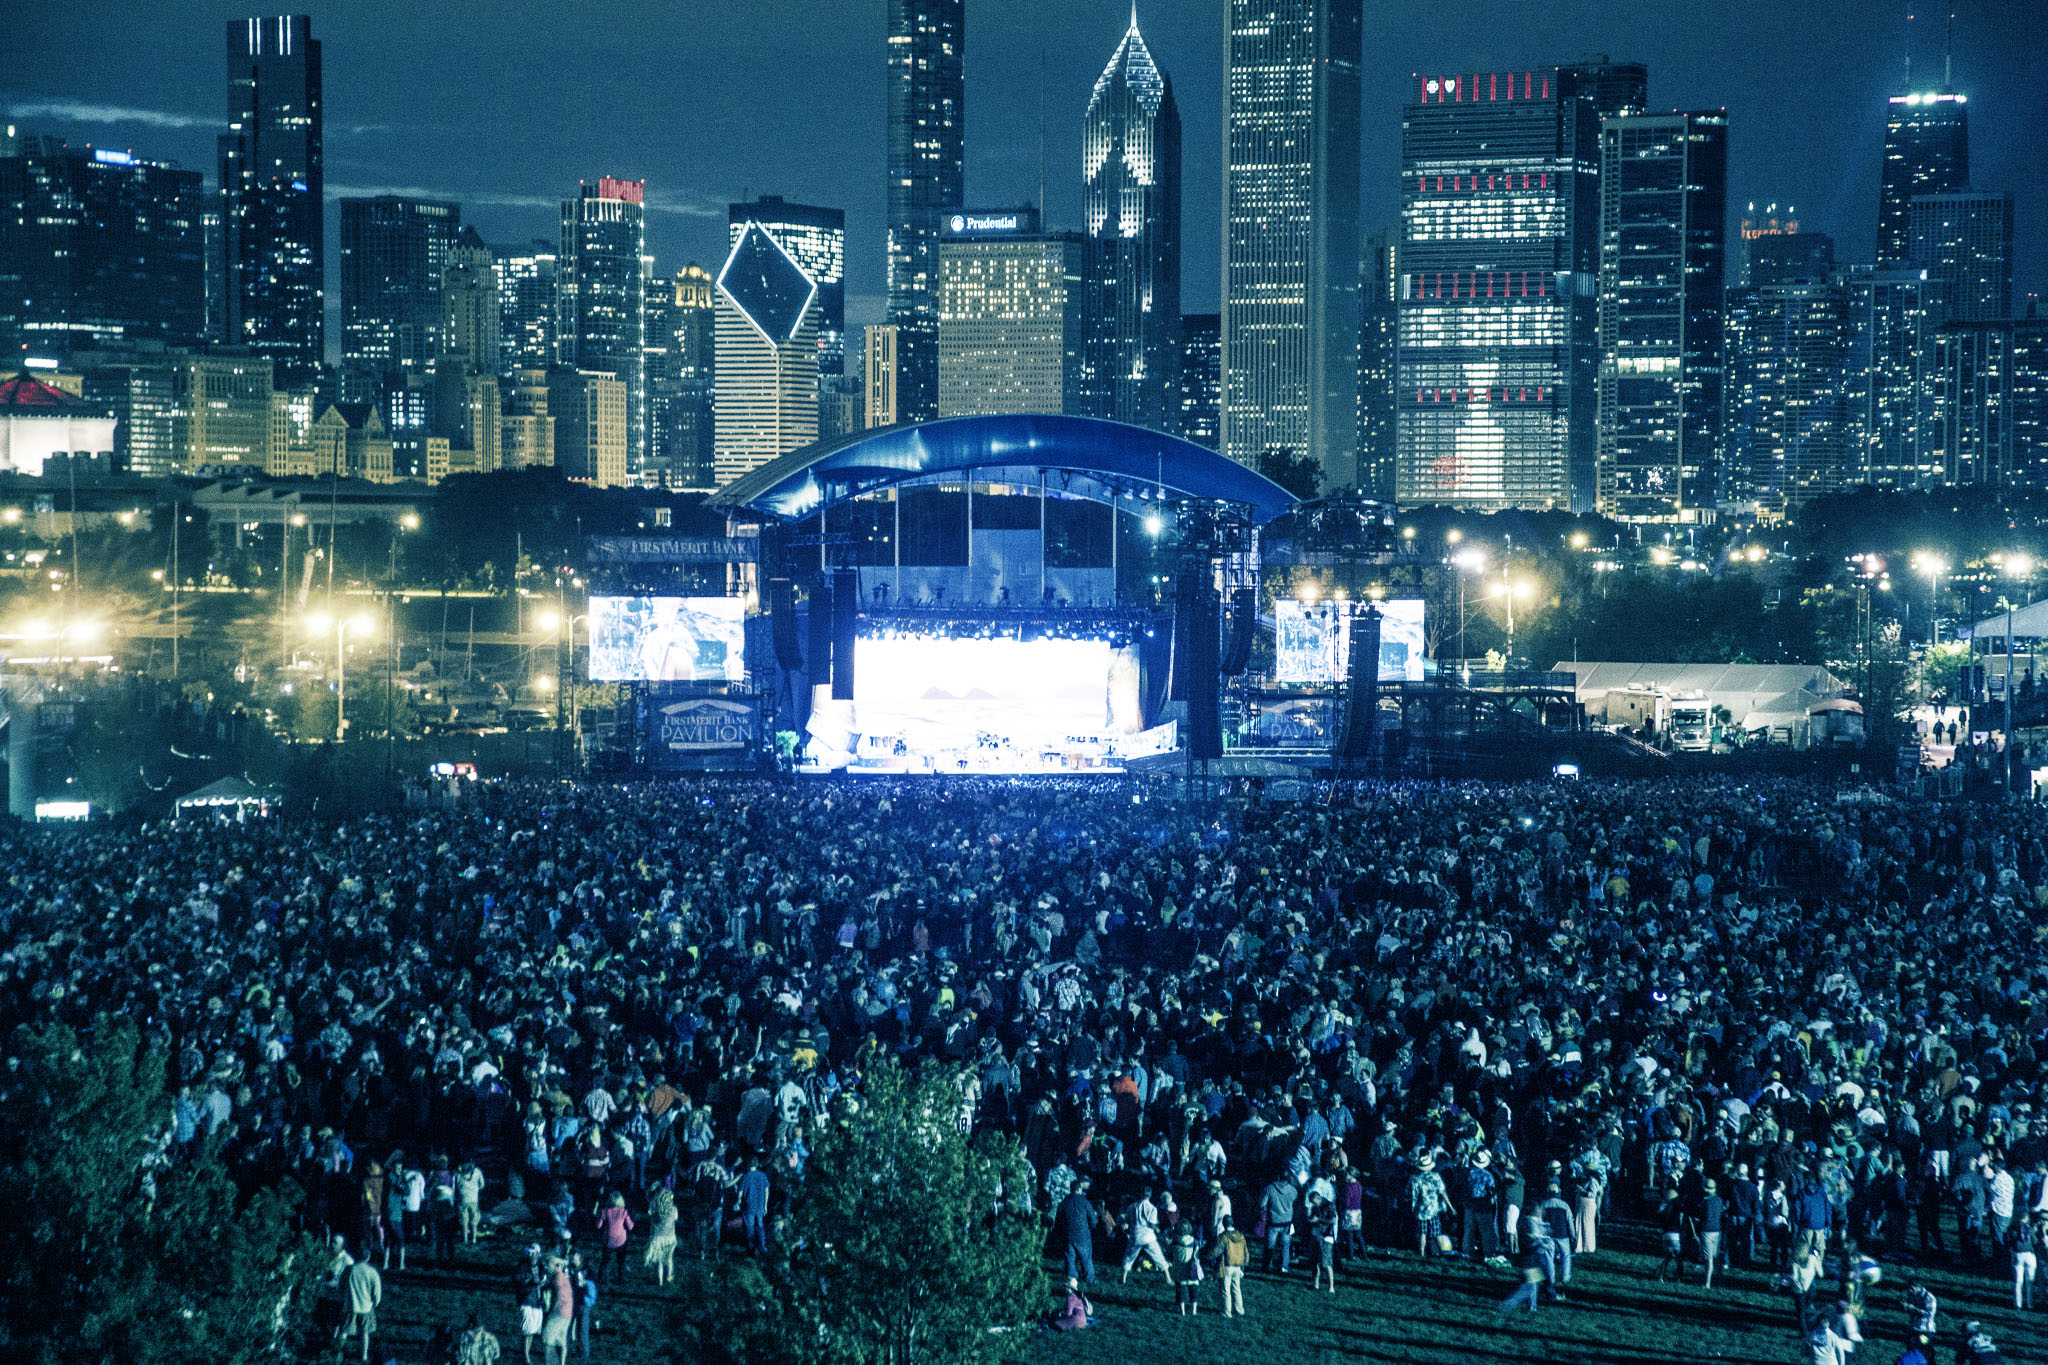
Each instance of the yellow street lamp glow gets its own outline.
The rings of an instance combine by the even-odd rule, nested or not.
[[[1371,599],[1375,601],[1379,601],[1384,597],[1386,590],[1382,584],[1374,583],[1368,587],[1368,594]]]
[[[348,628],[350,632],[359,635],[369,635],[374,631],[376,623],[374,616],[364,613],[360,613],[348,620]]]
[[[290,525],[294,527],[304,527],[307,523],[307,518],[305,514],[301,513],[295,513],[289,519]]]
[[[1516,596],[1526,600],[1534,594],[1534,584],[1528,581],[1522,581],[1514,584],[1514,592]]]
[[[2034,562],[2031,556],[2023,552],[2004,556],[2002,567],[2005,574],[2010,577],[2023,578],[2031,576],[2034,569]]]
[[[155,581],[161,582],[165,577],[165,571],[161,569],[156,569],[151,571],[150,577]]]
[[[8,507],[0,510],[0,520],[10,524],[19,522],[23,516],[20,507]]]
[[[1752,545],[1745,552],[1745,557],[1748,562],[1754,563],[1761,562],[1765,557],[1765,552],[1762,546]]]
[[[1404,540],[1414,540],[1416,533],[1414,526],[1407,526],[1402,528],[1401,535]]]
[[[1590,543],[1590,537],[1588,533],[1583,531],[1576,531],[1571,534],[1570,543],[1574,549],[1585,549]]]
[[[1501,597],[1507,595],[1508,589],[1507,584],[1498,582],[1491,585],[1490,590],[1490,595],[1496,597]]]
[[[23,628],[22,633],[28,639],[46,639],[54,637],[57,633],[54,627],[49,622],[41,620],[28,622]]]
[[[559,628],[560,622],[560,615],[554,610],[544,610],[537,616],[536,621],[539,628],[544,631],[553,631]]]
[[[421,523],[420,517],[415,513],[407,512],[400,519],[400,524],[404,530],[417,530]]]
[[[1313,581],[1303,582],[1298,590],[1297,595],[1302,602],[1310,604],[1315,602],[1319,594],[1319,586]]]
[[[306,627],[314,633],[324,633],[333,627],[333,618],[324,612],[316,612],[309,615],[306,619]]]
[[[86,620],[73,623],[63,632],[66,638],[82,641],[91,641],[99,638],[104,626],[98,621]]]
[[[536,677],[533,681],[533,686],[537,692],[544,693],[552,692],[555,684],[552,676],[542,675]]]
[[[1461,529],[1454,527],[1446,531],[1446,538],[1447,542],[1454,545],[1459,543],[1463,538]]]
[[[1659,565],[1668,565],[1674,558],[1672,551],[1665,547],[1660,546],[1651,548],[1650,555],[1652,563]]]

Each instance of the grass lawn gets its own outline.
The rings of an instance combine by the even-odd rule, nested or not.
[[[1204,1283],[1199,1317],[1183,1318],[1157,1269],[1119,1286],[1115,1257],[1092,1293],[1100,1323],[1082,1334],[1037,1334],[1029,1356],[1034,1365],[1258,1365],[1334,1365],[1341,1362],[1459,1365],[1492,1362],[1586,1362],[1590,1365],[1660,1365],[1713,1360],[1802,1364],[1809,1358],[1795,1335],[1789,1295],[1771,1288],[1768,1275],[1739,1271],[1713,1289],[1657,1282],[1647,1232],[1625,1225],[1609,1225],[1616,1238],[1577,1265],[1566,1303],[1504,1318],[1496,1306],[1519,1283],[1515,1272],[1464,1263],[1381,1252],[1361,1270],[1341,1276],[1337,1294],[1312,1292],[1304,1266],[1287,1279],[1251,1271],[1245,1283],[1247,1319],[1223,1320],[1216,1280]],[[1917,1274],[1941,1300],[1939,1361],[1948,1365],[1965,1320],[1981,1320],[2013,1365],[2048,1362],[2048,1310],[2022,1315],[2012,1310],[2003,1257],[1995,1265],[1968,1272],[1887,1264],[1885,1280],[1870,1293],[1856,1365],[1892,1365],[1905,1348],[1904,1290]],[[523,1238],[500,1235],[461,1266],[388,1273],[377,1361],[420,1362],[433,1327],[480,1310],[505,1347],[506,1365],[521,1359],[509,1273]],[[627,1365],[681,1360],[662,1328],[675,1290],[657,1291],[644,1279],[610,1293],[590,1359]]]

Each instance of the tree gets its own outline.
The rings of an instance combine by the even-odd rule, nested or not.
[[[818,1134],[780,1244],[788,1249],[773,1275],[727,1275],[700,1320],[684,1326],[685,1358],[834,1362],[838,1365],[994,1365],[1022,1354],[1030,1333],[1012,1330],[1026,1322],[1043,1304],[1042,1229],[1028,1208],[1031,1171],[1014,1136],[986,1134],[970,1139],[960,1126],[966,1070],[933,1064],[913,1074],[886,1058],[869,1071],[853,1112],[840,1114]]]
[[[133,1025],[100,1019],[84,1038],[60,1023],[16,1029],[0,1103],[0,1236],[12,1250],[0,1266],[0,1293],[14,1310],[0,1316],[0,1359],[56,1365],[117,1360],[142,1365],[250,1365],[288,1355],[303,1328],[318,1259],[313,1241],[290,1230],[291,1202],[283,1192],[265,1188],[242,1202],[213,1143],[201,1142],[173,1163],[159,1160],[171,1108],[161,1051],[143,1048]]]
[[[1312,458],[1290,446],[1269,447],[1259,455],[1258,472],[1301,500],[1311,500],[1317,496],[1322,476],[1321,468]]]

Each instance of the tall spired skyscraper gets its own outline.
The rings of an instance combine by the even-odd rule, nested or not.
[[[227,22],[228,131],[218,141],[221,227],[222,339],[275,358],[278,383],[289,386],[311,377],[324,358],[324,196],[321,46],[310,37],[310,17],[301,15]]]
[[[1175,333],[1180,314],[1180,122],[1169,78],[1156,64],[1138,28],[1135,8],[1130,26],[1095,86],[1084,117],[1083,169],[1087,246],[1087,331],[1082,368],[1096,414],[1158,430],[1172,430],[1178,413],[1174,397],[1178,351]]]
[[[1225,381],[1222,420],[1223,452],[1254,467],[1265,454],[1285,450],[1317,462],[1326,489],[1351,486],[1356,480],[1358,334],[1361,0],[1229,0],[1225,85],[1225,270],[1222,317]]]
[[[1878,219],[1877,259],[1880,265],[1906,264],[1911,254],[1910,214],[1914,197],[1963,191],[1969,184],[1967,101],[1961,94],[1946,91],[1933,93],[1912,93],[1890,97],[1885,133]]]
[[[922,421],[937,415],[938,245],[943,217],[962,205],[964,190],[964,68],[965,0],[888,0],[887,61],[887,321],[898,328],[898,421]]]

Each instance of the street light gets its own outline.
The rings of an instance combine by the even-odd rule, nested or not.
[[[359,613],[351,617],[337,617],[323,611],[314,613],[306,619],[307,628],[316,635],[324,635],[331,626],[335,634],[335,663],[337,686],[337,715],[336,744],[345,743],[345,657],[346,637],[350,634],[366,637],[375,629],[375,619],[366,613]]]
[[[2013,789],[2012,752],[2013,740],[2014,644],[2014,607],[2008,593],[2006,621],[2006,658],[2004,674],[2004,715],[2002,748],[2004,763],[2004,784],[2007,795],[2011,796]],[[2031,606],[2031,580],[2035,565],[2031,556],[2023,552],[2003,556],[2000,562],[2003,575],[2026,583],[2027,605]],[[2032,657],[2030,645],[2030,665]]]
[[[1930,578],[1930,624],[1929,645],[1931,650],[1938,642],[1938,582],[1940,575],[1948,570],[1948,564],[1933,553],[1923,551],[1913,555],[1911,561],[1913,567]]]
[[[1534,593],[1534,584],[1526,580],[1521,580],[1510,583],[1506,576],[1508,571],[1504,565],[1502,580],[1493,586],[1491,595],[1503,599],[1506,607],[1507,643],[1507,666],[1512,668],[1515,655],[1514,648],[1515,623],[1514,606],[1516,599],[1528,600]]]
[[[1486,555],[1476,547],[1455,552],[1449,559],[1458,571],[1458,651],[1461,679],[1469,687],[1470,670],[1465,649],[1466,606],[1465,601],[1465,574],[1470,573],[1484,573],[1486,566]],[[1448,536],[1454,544],[1460,536],[1454,527]]]

